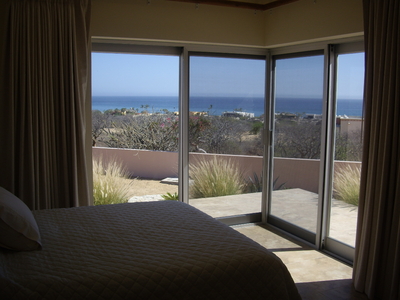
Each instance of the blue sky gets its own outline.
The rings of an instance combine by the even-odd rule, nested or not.
[[[276,62],[276,97],[291,98],[297,97],[302,98],[309,97],[322,99],[323,93],[324,58],[322,54],[317,56],[313,56],[293,58],[279,59]]]
[[[338,89],[337,93],[339,99],[362,99],[364,83],[364,53],[355,53],[353,54],[339,55],[338,62]]]
[[[92,92],[94,96],[178,96],[179,84],[179,57],[173,56],[100,53],[92,53]],[[265,61],[257,60],[203,57],[191,57],[190,64],[190,91],[192,96],[228,96],[232,95],[241,96],[259,96],[263,94],[265,81]],[[277,62],[277,95],[283,97],[314,97],[322,95],[323,57],[319,56],[290,59],[282,59]],[[363,54],[351,54],[339,56],[338,77],[338,98],[353,99],[358,99],[362,98],[363,76]]]
[[[227,96],[250,97],[262,97],[265,92],[265,60],[228,58],[191,56],[190,61],[190,95],[197,96]]]
[[[173,56],[148,55],[128,54],[99,53],[92,53],[92,92],[93,96],[173,96],[178,95],[179,87],[179,57]]]

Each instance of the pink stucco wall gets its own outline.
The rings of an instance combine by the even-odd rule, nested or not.
[[[274,158],[274,176],[273,180],[277,180],[276,182],[276,186],[280,186],[282,183],[287,188],[301,188],[305,190],[317,193],[318,192],[319,176],[320,161],[312,159],[303,159],[281,158]]]
[[[167,177],[178,177],[178,153],[174,152],[124,149],[105,148],[93,147],[93,157],[96,158],[102,157],[104,161],[111,159],[115,159],[123,164],[133,177],[136,177],[160,180]],[[286,188],[300,188],[317,193],[319,181],[319,171],[320,165],[319,160],[283,158],[274,158],[274,180],[278,178],[276,184],[278,186],[284,183]],[[236,162],[240,167],[245,176],[251,176],[255,173],[259,175],[262,170],[263,158],[258,156],[230,155],[216,155]],[[216,154],[189,153],[189,160],[190,163],[205,159],[212,159]],[[360,162],[349,162],[337,161],[335,164],[335,171],[347,164],[360,165]]]
[[[115,159],[123,164],[127,171],[131,173],[131,176],[150,179],[162,179],[168,177],[177,177],[178,171],[178,153],[174,152],[155,151],[147,150],[118,149],[114,148],[107,148],[93,147],[93,158],[102,158],[105,162],[111,159]]]

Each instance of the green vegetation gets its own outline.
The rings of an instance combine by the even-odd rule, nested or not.
[[[245,190],[246,193],[249,193],[262,192],[263,178],[263,174],[261,173],[259,177],[256,173],[254,173],[252,178],[250,175],[246,181]],[[280,190],[285,188],[285,183],[283,183],[279,185],[277,185],[277,181],[279,180],[279,177],[278,177],[274,179],[273,184],[273,190]]]
[[[174,192],[176,193],[172,194],[168,192],[165,194],[160,196],[165,200],[179,200],[179,197],[178,193]]]
[[[210,160],[204,160],[190,166],[190,170],[189,174],[191,179],[193,180],[193,184],[190,187],[190,194],[192,198],[200,198],[221,196],[238,194],[242,193],[245,186],[242,173],[240,171],[237,165],[233,163],[228,159],[219,159],[215,156]]]
[[[257,121],[253,123],[252,126],[251,131],[250,129],[250,134],[255,135],[256,135],[260,132],[263,127],[263,123],[259,121]]]
[[[105,164],[101,159],[93,159],[93,188],[94,204],[97,205],[123,203],[127,202],[128,198],[129,185],[127,185],[121,178],[129,178],[129,175],[125,169],[120,164],[115,161],[111,161]]]
[[[301,114],[296,114],[282,113],[276,116],[275,125],[274,148],[274,157],[281,157],[315,159],[319,159],[321,150],[321,129],[322,123],[320,118],[307,118]],[[335,159],[347,161],[361,161],[362,153],[362,148],[361,129],[357,129],[349,134],[338,131],[336,134],[335,147]]]
[[[255,173],[254,173],[252,178],[250,175],[246,181],[245,187],[245,191],[248,193],[262,192],[263,177],[262,172],[260,176],[259,176]]]
[[[140,149],[166,151],[176,151],[178,144],[178,118],[174,116],[158,115],[151,116],[142,115],[138,116],[126,116],[122,118],[115,118],[109,123],[109,127],[103,129],[103,137],[102,142],[106,144],[108,147],[119,148]]]
[[[92,146],[134,149],[142,149],[158,151],[178,151],[179,123],[179,116],[167,110],[151,114],[140,114],[132,110],[127,110],[125,115],[120,112],[123,110],[111,110],[103,112],[94,110],[92,113]],[[251,119],[238,119],[229,117],[215,116],[210,116],[206,114],[189,115],[189,151],[196,152],[223,154],[262,155],[261,134],[259,133],[251,135],[251,139],[244,138],[250,135],[250,131],[254,122],[262,123],[257,118]]]
[[[281,114],[276,117],[274,152],[275,157],[305,158],[306,159],[320,159],[321,137],[321,121],[317,119],[313,119],[311,120],[302,118],[300,115],[288,114]]]
[[[103,112],[93,110],[92,115],[92,146],[134,149],[142,149],[158,151],[178,151],[179,127],[179,116],[165,109],[151,114],[147,112],[149,105],[142,105],[143,113],[139,114],[139,109],[130,109],[110,110]],[[262,156],[264,147],[262,141],[263,118],[235,118],[227,116],[214,116],[205,112],[189,115],[189,152],[196,152],[222,154],[249,155]],[[321,118],[309,118],[304,114],[279,113],[275,117],[274,152],[275,157],[314,159],[319,159],[321,150]],[[361,130],[349,133],[336,133],[335,160],[361,161],[362,147]]]
[[[334,197],[339,200],[341,200],[347,203],[358,206],[359,196],[361,168],[359,167],[354,167],[347,165],[342,169],[335,173],[334,184]]]

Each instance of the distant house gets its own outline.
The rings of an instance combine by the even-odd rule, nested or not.
[[[222,116],[227,117],[236,117],[238,118],[243,117],[254,118],[254,113],[251,113],[239,111],[235,111],[231,112],[224,112],[222,115]]]
[[[343,117],[339,116],[336,120],[336,124],[339,129],[339,133],[342,135],[346,135],[349,137],[354,137],[354,135],[359,136],[361,135],[363,124],[363,119],[361,118],[355,118]]]

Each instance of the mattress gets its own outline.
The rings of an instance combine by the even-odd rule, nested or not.
[[[229,227],[188,205],[177,201],[156,201],[158,202],[135,203],[34,211],[34,215],[39,227],[42,241],[42,250],[18,252],[1,249],[0,254],[0,287],[2,299],[218,299],[300,299],[297,290],[287,269],[280,259],[260,245]]]

